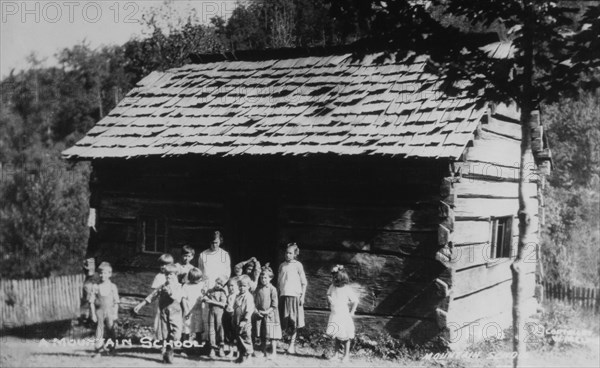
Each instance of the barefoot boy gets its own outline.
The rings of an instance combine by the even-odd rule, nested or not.
[[[163,341],[163,362],[171,364],[174,356],[173,345],[175,342],[180,340],[183,326],[183,315],[188,316],[187,305],[184,299],[184,295],[182,287],[178,280],[178,276],[179,266],[172,264],[164,266],[162,269],[166,276],[166,283],[162,286],[156,289],[145,299],[136,306],[133,311],[137,314],[144,305],[149,304],[156,299],[158,299],[159,309],[159,315],[161,327],[158,338]]]
[[[98,354],[107,350],[114,350],[114,343],[106,350],[104,343],[105,338],[114,341],[115,337],[114,323],[118,317],[118,312],[119,296],[117,286],[109,280],[112,275],[112,266],[107,262],[102,262],[98,267],[101,283],[93,285],[89,300],[90,304],[90,309],[92,321],[97,323],[96,332],[96,351]]]

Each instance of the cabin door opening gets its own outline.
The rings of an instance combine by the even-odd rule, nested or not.
[[[277,243],[278,220],[278,210],[276,201],[273,195],[268,193],[257,191],[244,191],[244,193],[240,193],[231,205],[232,227],[232,242],[226,247],[231,254],[232,260],[232,267],[239,262],[247,260],[252,257],[256,257],[263,266],[266,262],[270,262],[271,267],[276,274],[278,267],[277,261],[278,247]]]

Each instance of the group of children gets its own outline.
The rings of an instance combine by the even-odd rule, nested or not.
[[[307,281],[302,264],[297,259],[300,250],[296,244],[287,244],[284,261],[278,269],[277,288],[272,283],[274,274],[268,263],[262,267],[255,257],[234,266],[234,275],[226,280],[222,275],[211,281],[199,268],[191,264],[195,254],[194,248],[183,246],[182,264],[175,264],[172,255],[164,254],[159,258],[161,272],[155,276],[152,286],[153,291],[132,310],[137,314],[147,304],[158,301],[154,326],[156,339],[161,341],[163,362],[172,364],[174,355],[175,342],[196,341],[210,348],[209,357],[222,356],[233,358],[235,347],[238,354],[236,362],[240,363],[255,355],[254,348],[255,339],[260,339],[260,351],[266,358],[269,345],[272,359],[277,355],[277,342],[282,339],[282,331],[289,333],[290,343],[287,352],[294,354],[298,329],[304,327],[304,303],[307,285]],[[348,287],[349,277],[341,265],[332,269],[333,282],[327,293],[331,311],[326,333],[336,341],[334,358],[338,358],[338,348],[344,346],[344,360],[348,361],[350,340],[354,338],[354,326],[352,318],[358,304],[358,299],[352,288]],[[118,290],[110,280],[110,266],[104,261],[99,267],[101,282],[93,287],[89,298],[93,317],[98,323],[96,338],[114,337],[113,325],[118,313]]]

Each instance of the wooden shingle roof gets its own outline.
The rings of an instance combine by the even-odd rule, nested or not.
[[[390,155],[402,157],[443,158],[457,159],[471,140],[485,110],[475,99],[464,97],[450,97],[441,92],[441,78],[426,71],[427,57],[411,55],[401,60],[374,54],[358,59],[349,54],[256,61],[225,61],[188,65],[163,72],[153,72],[145,78],[104,118],[93,127],[84,138],[62,153],[66,158],[83,160],[104,158],[161,157],[188,155],[220,156],[243,155],[300,155],[323,154],[352,155]]]

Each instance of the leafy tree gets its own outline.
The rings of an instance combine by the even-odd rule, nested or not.
[[[17,117],[8,113],[3,109],[0,113],[0,129],[3,139],[2,156],[0,190],[0,264],[0,276],[5,277],[40,277],[77,271],[85,249],[84,245],[87,234],[85,221],[87,209],[87,189],[88,165],[81,164],[71,168],[59,158],[59,152],[63,145],[59,145],[52,149],[46,149],[39,140],[31,139],[25,149],[19,150],[21,137],[24,133]]]
[[[132,39],[123,45],[124,71],[133,84],[153,71],[177,67],[191,62],[190,55],[197,54],[215,53],[221,51],[221,44],[214,27],[198,24],[197,18],[191,14],[184,20],[180,18],[170,20],[170,16],[180,17],[168,4],[160,8],[155,8],[143,18],[149,36],[141,39]]]
[[[115,64],[110,61],[116,58],[114,54],[118,53],[117,49],[108,47],[98,50],[92,50],[86,42],[61,50],[56,56],[62,68],[53,79],[57,86],[57,90],[54,99],[55,105],[53,109],[56,119],[53,125],[53,140],[69,139],[71,141],[78,138],[93,126],[94,122],[102,118],[115,105],[115,101],[107,97],[112,96],[106,85],[108,80],[119,76],[118,71],[114,69]],[[123,68],[117,65],[117,69]]]
[[[549,183],[554,187],[570,188],[574,186],[593,187],[598,184],[600,176],[600,127],[597,120],[600,115],[600,96],[596,93],[584,93],[579,99],[563,98],[553,104],[544,106],[544,120],[549,140],[552,144],[553,160],[556,165],[548,179]]]
[[[319,0],[272,0],[268,1],[254,0],[238,6],[226,22],[220,18],[213,19],[212,23],[220,37],[224,48],[231,51],[238,50],[295,47],[304,47],[334,45],[353,40],[354,33],[350,32],[344,33],[343,25],[336,22],[329,16],[329,7],[326,2]]]
[[[87,180],[89,169],[84,163],[71,167],[60,159],[61,150],[84,133],[99,117],[103,83],[110,76],[98,68],[102,61],[97,52],[91,50],[83,44],[61,51],[62,68],[42,68],[34,65],[28,70],[10,76],[1,82],[2,94],[2,105],[0,109],[0,229],[1,273],[3,277],[40,277],[79,270],[79,264],[84,251],[87,234],[85,223],[87,207]],[[114,105],[101,107],[106,111]]]
[[[581,286],[594,287],[600,282],[600,254],[596,246],[600,241],[600,231],[598,224],[600,209],[600,129],[597,120],[600,115],[600,97],[596,94],[585,93],[578,100],[562,99],[555,103],[544,107],[544,122],[547,128],[549,140],[552,144],[553,158],[555,167],[548,179],[549,184],[545,190],[546,206],[546,225],[543,233],[542,260],[544,266],[545,276],[548,281]]]
[[[61,160],[60,152],[80,138],[99,120],[108,113],[137,81],[153,70],[162,70],[189,62],[189,54],[213,52],[220,47],[213,27],[198,25],[193,16],[174,20],[170,11],[159,8],[151,11],[157,16],[146,17],[151,37],[131,40],[123,46],[110,46],[92,49],[84,42],[58,52],[59,67],[43,67],[43,62],[33,54],[29,59],[30,68],[0,81],[0,180],[0,274],[4,277],[38,277],[79,270],[79,264],[86,248],[87,230],[85,223],[88,207],[88,187],[89,167],[85,164],[70,166]]]

